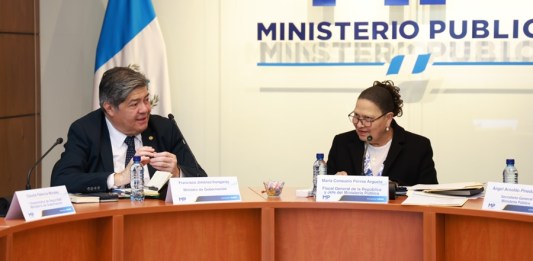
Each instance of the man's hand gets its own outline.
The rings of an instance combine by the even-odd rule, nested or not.
[[[136,152],[135,155],[140,156],[141,156],[141,163],[143,166],[149,163],[150,163],[150,158],[152,158],[156,155],[154,147],[144,146],[136,150]]]
[[[151,158],[149,163],[156,169],[160,171],[164,171],[169,172],[171,173],[173,177],[179,177],[180,175],[180,171],[178,167],[177,157],[173,154],[168,152],[161,152],[159,153],[153,153],[153,157]]]
[[[122,172],[114,174],[114,182],[115,186],[122,186],[130,183],[130,174],[131,166],[133,165],[133,161],[131,160]]]

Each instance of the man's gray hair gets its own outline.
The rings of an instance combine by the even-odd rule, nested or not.
[[[117,109],[119,104],[125,101],[130,93],[137,88],[148,87],[149,81],[143,74],[130,67],[115,67],[108,70],[103,74],[99,87],[99,102],[102,109],[105,102],[107,102]]]

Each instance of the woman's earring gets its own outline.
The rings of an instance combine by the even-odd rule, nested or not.
[[[386,127],[386,130],[387,132],[391,130],[390,129],[389,127]]]

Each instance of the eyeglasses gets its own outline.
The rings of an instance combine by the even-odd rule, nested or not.
[[[366,127],[370,127],[374,121],[375,121],[381,118],[387,114],[388,113],[385,113],[380,116],[376,118],[366,117],[357,117],[359,116],[354,113],[356,112],[350,112],[352,113],[348,114],[348,117],[353,124],[356,125],[360,122]]]

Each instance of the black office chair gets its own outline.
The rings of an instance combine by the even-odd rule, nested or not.
[[[5,217],[8,211],[10,204],[10,199],[2,197],[1,199],[0,197],[0,217]]]

